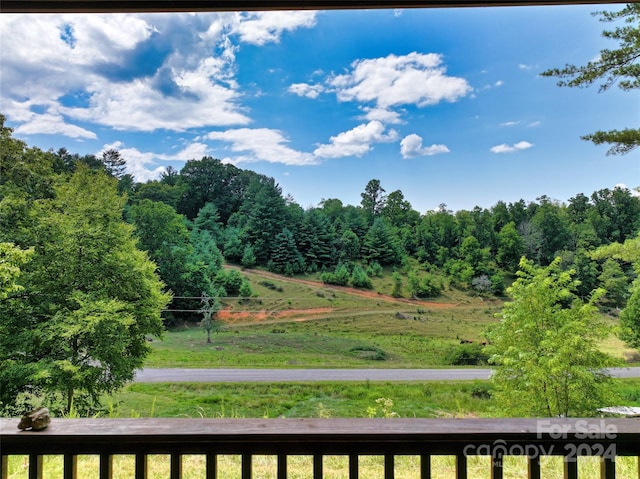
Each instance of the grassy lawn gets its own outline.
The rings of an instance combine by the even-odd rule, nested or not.
[[[447,366],[449,353],[464,339],[481,342],[484,329],[496,320],[495,315],[500,310],[501,301],[471,297],[455,290],[447,290],[444,295],[433,301],[419,301],[399,300],[371,291],[354,294],[348,290],[289,279],[244,272],[258,296],[245,302],[235,299],[224,300],[221,313],[222,327],[220,332],[212,334],[212,344],[207,344],[205,331],[193,324],[169,331],[161,341],[155,340],[151,343],[152,353],[146,363],[147,367],[347,367],[407,368]]]
[[[296,368],[312,367],[347,368],[420,368],[449,366],[451,353],[459,348],[462,338],[480,343],[487,327],[496,321],[503,300],[475,297],[451,288],[444,289],[443,295],[431,301],[412,301],[406,298],[395,299],[377,292],[387,290],[384,279],[376,278],[373,291],[355,291],[312,282],[313,277],[285,278],[254,271],[243,273],[250,282],[252,289],[258,296],[249,300],[227,299],[223,301],[223,309],[219,314],[222,324],[221,331],[212,335],[212,343],[207,344],[205,331],[195,323],[169,330],[162,339],[151,342],[152,352],[146,363],[147,367],[231,368],[235,367]],[[602,346],[604,351],[621,359],[634,358],[634,351],[626,348],[620,340],[612,336]]]
[[[364,382],[275,383],[224,383],[218,384],[194,383],[168,384],[164,383],[142,384],[132,384],[112,398],[113,406],[112,416],[122,417],[271,418],[280,417],[296,418],[313,417],[405,417],[503,417],[504,415],[492,397],[492,385],[487,381],[448,382],[444,381],[422,382]],[[640,406],[640,379],[620,380],[611,397],[618,396],[624,404]]]

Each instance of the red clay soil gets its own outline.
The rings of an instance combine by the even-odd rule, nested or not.
[[[392,302],[409,304],[419,306],[438,308],[451,308],[457,305],[453,303],[435,302],[402,298],[398,298],[388,295],[384,295],[373,291],[365,290],[349,287],[333,285],[329,285],[321,282],[305,280],[283,276],[260,270],[245,269],[243,273],[253,274],[259,276],[268,277],[282,281],[292,283],[302,284],[317,288],[329,288],[336,291],[340,291],[349,294],[366,298]]]
[[[218,318],[228,323],[246,322],[244,321],[249,320],[253,322],[261,322],[267,320],[274,320],[294,316],[303,316],[305,317],[318,315],[333,312],[335,308],[311,308],[307,309],[290,309],[282,311],[277,311],[267,312],[266,310],[258,311],[234,311],[230,309],[223,309],[216,314]]]

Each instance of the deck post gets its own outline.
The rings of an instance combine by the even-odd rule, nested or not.
[[[217,454],[206,454],[206,479],[217,479]]]
[[[384,457],[384,479],[395,479],[395,456],[392,454],[386,454]]]
[[[420,455],[421,479],[431,479],[431,455],[427,453],[424,453]]]
[[[616,475],[615,458],[603,457],[600,458],[601,472],[601,479],[615,479]]]
[[[468,475],[467,468],[467,457],[463,454],[459,453],[456,457],[456,479],[467,479]]]
[[[286,479],[287,477],[287,455],[285,454],[278,454],[277,459],[277,478],[280,479]]]
[[[63,468],[63,475],[64,479],[77,479],[78,476],[77,471],[77,455],[73,454],[65,454],[63,461],[64,461]]]
[[[578,479],[578,469],[577,456],[576,456],[570,458],[564,457],[564,479]]]
[[[528,479],[541,479],[541,471],[540,456],[534,457],[528,457]]]
[[[106,453],[101,453],[99,460],[99,479],[112,479],[113,475],[113,455]]]
[[[135,479],[147,479],[147,455],[142,453],[138,453],[135,457]]]

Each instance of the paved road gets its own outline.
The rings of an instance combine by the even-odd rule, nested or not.
[[[135,382],[271,382],[310,381],[415,381],[488,379],[491,373],[491,369],[190,369],[144,369],[137,372]],[[627,378],[635,378],[640,377],[640,367],[632,368],[613,368],[609,370],[614,377]]]

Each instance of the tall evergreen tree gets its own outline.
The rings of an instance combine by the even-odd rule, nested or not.
[[[603,81],[600,86],[600,92],[605,91],[617,84],[623,91],[630,91],[640,88],[640,43],[638,39],[640,35],[640,3],[630,3],[617,12],[602,11],[598,13],[601,21],[606,22],[623,21],[625,25],[617,27],[613,30],[606,30],[601,34],[606,38],[618,41],[620,46],[615,49],[603,49],[595,59],[582,66],[567,65],[563,68],[555,68],[543,72],[542,76],[551,76],[560,78],[558,86],[579,87],[588,86],[598,81]],[[640,128],[626,128],[622,130],[599,131],[586,135],[581,138],[590,141],[597,145],[604,144],[611,145],[607,154],[626,154],[640,146]]]

